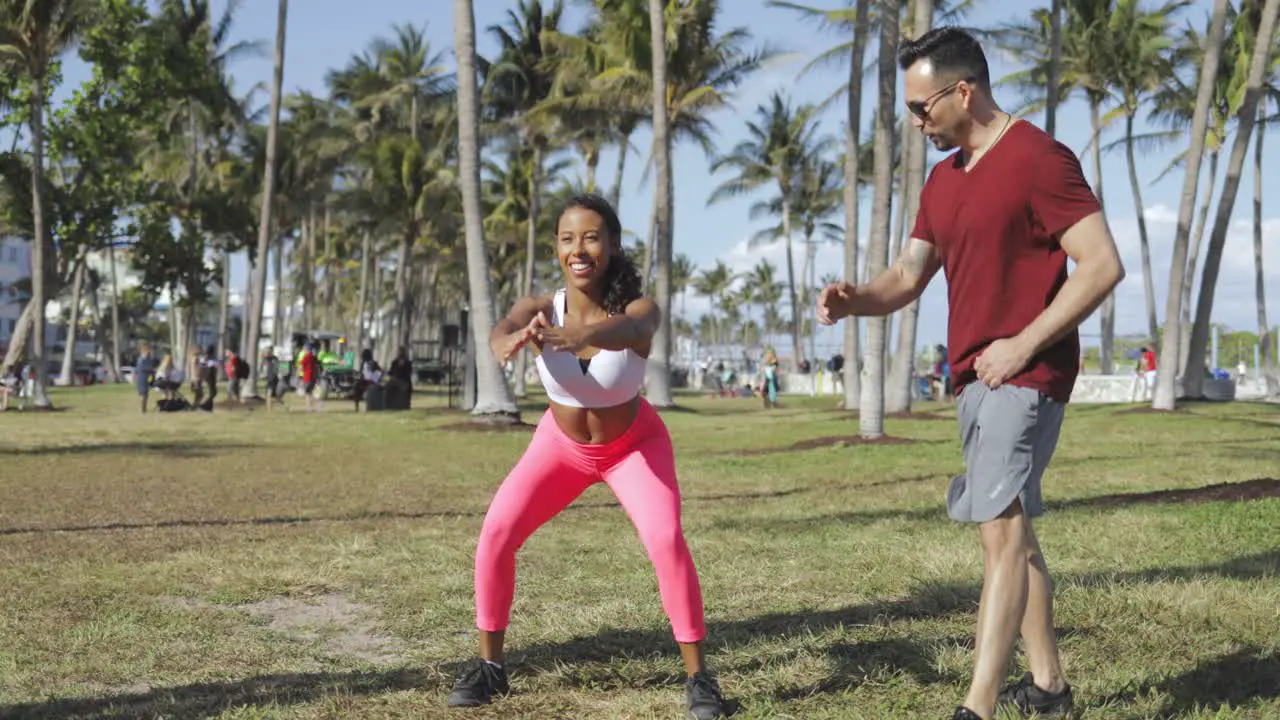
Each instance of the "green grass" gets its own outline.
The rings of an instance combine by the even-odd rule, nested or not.
[[[292,413],[139,414],[127,387],[57,392],[61,412],[0,414],[0,717],[67,718],[668,718],[682,713],[681,668],[646,557],[628,521],[606,488],[598,485],[531,539],[520,554],[517,596],[508,637],[513,694],[490,709],[449,714],[442,704],[455,674],[473,654],[472,554],[486,503],[529,439],[526,432],[459,433],[441,429],[466,417],[421,394],[414,412],[359,415],[332,401],[323,416]],[[943,718],[963,698],[972,662],[972,635],[981,568],[975,529],[948,521],[942,507],[947,482],[961,467],[954,420],[889,420],[887,430],[916,444],[841,447],[741,456],[734,451],[784,448],[804,439],[857,433],[857,421],[830,410],[831,399],[788,400],[783,410],[765,414],[755,402],[685,398],[686,412],[664,413],[677,445],[686,534],[701,576],[708,616],[710,661],[745,718]],[[1116,406],[1072,406],[1044,489],[1051,510],[1037,525],[1055,580],[1062,653],[1084,718],[1280,718],[1280,500],[1127,503],[1106,497],[1280,476],[1280,406],[1198,404],[1177,415],[1124,414]],[[539,417],[536,402],[525,407],[526,422]]]

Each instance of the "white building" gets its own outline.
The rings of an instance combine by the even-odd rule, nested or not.
[[[28,299],[26,292],[20,292],[17,286],[20,282],[29,280],[31,273],[31,250],[28,242],[18,238],[7,237],[0,240],[0,353],[7,353],[19,319]],[[45,343],[47,348],[52,348],[56,345],[60,345],[59,329],[53,324],[46,321]]]

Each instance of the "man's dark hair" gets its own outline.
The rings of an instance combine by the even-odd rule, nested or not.
[[[905,71],[921,59],[928,59],[940,77],[955,81],[973,78],[984,90],[991,90],[989,70],[985,54],[976,38],[968,32],[958,27],[939,27],[929,31],[916,40],[905,40],[899,44],[898,61],[901,69]]]
[[[629,303],[641,297],[641,278],[637,266],[621,246],[622,230],[620,220],[609,202],[598,194],[586,193],[571,197],[556,217],[560,218],[571,208],[582,208],[596,213],[603,219],[614,250],[611,255],[604,279],[605,287],[604,305],[609,314],[622,314]]]

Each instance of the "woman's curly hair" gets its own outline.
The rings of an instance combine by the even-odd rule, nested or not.
[[[594,212],[603,219],[609,235],[611,254],[603,281],[605,285],[604,306],[611,315],[622,314],[629,303],[641,297],[641,276],[636,264],[621,245],[622,230],[620,220],[609,202],[599,195],[587,193],[573,196],[565,205],[557,217],[562,217],[571,208],[580,208]]]

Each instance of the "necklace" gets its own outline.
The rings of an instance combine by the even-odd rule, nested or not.
[[[972,169],[974,163],[980,160],[1000,139],[1011,124],[1012,120],[1012,115],[1006,112],[1006,122],[999,133],[982,149],[981,153],[972,158],[969,165],[969,169]]]

